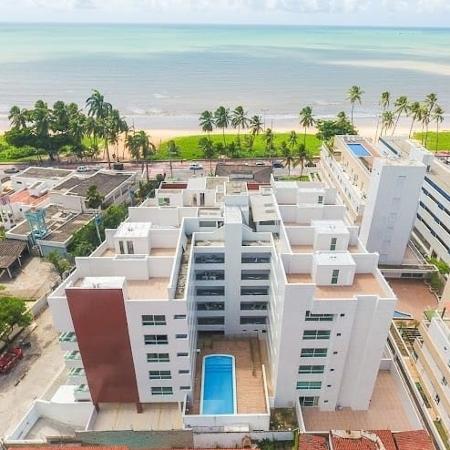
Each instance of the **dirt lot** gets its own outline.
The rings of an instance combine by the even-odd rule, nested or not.
[[[4,273],[0,280],[0,285],[4,286],[3,294],[32,299],[36,300],[45,294],[48,293],[58,280],[58,276],[54,270],[52,264],[42,258],[36,257],[28,257],[20,269],[18,265],[13,272],[14,278],[10,279],[7,273]]]
[[[0,375],[0,438],[5,436],[10,429],[22,418],[31,405],[33,400],[43,395],[49,385],[58,375],[63,368],[63,353],[60,348],[57,337],[57,333],[52,324],[52,318],[48,308],[36,320],[28,339],[32,347],[24,350],[24,359],[7,375]]]

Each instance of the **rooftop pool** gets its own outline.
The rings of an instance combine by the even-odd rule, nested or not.
[[[358,143],[347,143],[347,146],[356,157],[367,157],[372,155],[370,153],[362,144]]]
[[[237,407],[236,402],[235,360],[233,356],[227,355],[214,354],[203,357],[202,385],[201,392],[201,401],[200,414],[207,415],[215,415],[236,414]]]

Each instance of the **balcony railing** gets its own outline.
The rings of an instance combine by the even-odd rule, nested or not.
[[[69,342],[72,343],[76,343],[77,341],[76,334],[73,332],[64,332],[66,333],[61,333],[59,337],[59,342],[63,342],[65,343]]]
[[[72,351],[70,352],[66,352],[64,356],[64,359],[68,361],[76,361],[81,360],[81,356],[80,352],[76,351]]]

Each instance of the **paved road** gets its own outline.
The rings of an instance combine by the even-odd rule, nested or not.
[[[31,406],[33,400],[42,396],[51,382],[60,372],[63,367],[63,353],[58,345],[57,333],[52,324],[52,316],[47,308],[36,321],[36,326],[30,336],[31,348],[25,350],[24,359],[7,375],[0,375],[0,438],[5,436],[21,419]]]

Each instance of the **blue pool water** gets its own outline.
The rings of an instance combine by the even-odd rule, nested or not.
[[[351,144],[347,144],[347,145],[355,156],[358,157],[365,157],[370,156],[370,154],[367,150],[362,144],[358,143],[353,143]]]
[[[203,381],[201,414],[215,415],[224,414],[231,414],[235,413],[235,396],[234,391],[235,387],[234,376],[234,357],[227,355],[209,355],[204,358],[203,367]]]

